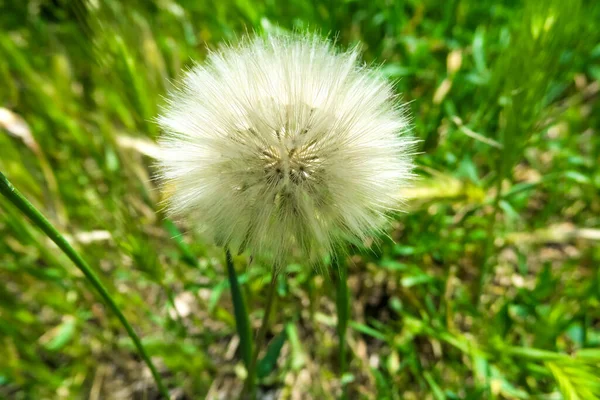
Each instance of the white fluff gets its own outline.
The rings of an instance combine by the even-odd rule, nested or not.
[[[279,263],[298,249],[307,257],[330,252],[340,240],[360,241],[385,225],[387,212],[398,209],[401,189],[410,177],[412,166],[410,152],[412,139],[406,136],[407,121],[390,85],[371,70],[357,63],[358,51],[337,52],[330,43],[316,37],[297,35],[278,35],[264,38],[256,37],[209,54],[205,65],[194,67],[186,73],[181,86],[170,94],[168,104],[157,120],[165,133],[161,139],[160,173],[166,185],[174,187],[168,202],[172,215],[186,215],[220,244],[228,246],[234,251],[250,250],[254,255],[268,255]]]

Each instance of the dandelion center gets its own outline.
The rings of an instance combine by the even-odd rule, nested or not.
[[[296,135],[290,140],[284,134],[285,130],[281,129],[274,132],[278,139],[278,144],[268,146],[262,149],[260,153],[260,158],[263,162],[265,175],[266,179],[276,184],[281,184],[285,186],[289,184],[298,185],[315,180],[319,167],[321,161],[316,151],[314,144],[300,144],[301,140]]]

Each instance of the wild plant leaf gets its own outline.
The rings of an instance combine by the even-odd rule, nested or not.
[[[257,368],[257,375],[259,379],[261,379],[269,375],[273,371],[275,367],[282,348],[285,343],[287,339],[287,333],[285,329],[284,329],[273,339],[267,348],[266,354],[264,356],[259,362]]]

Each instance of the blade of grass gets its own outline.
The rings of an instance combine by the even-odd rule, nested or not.
[[[243,360],[249,375],[252,357],[252,340],[250,323],[246,305],[243,297],[234,266],[231,253],[227,247],[225,250],[227,271],[228,275],[234,310],[234,314],[236,323],[236,327],[240,340],[240,344]]]
[[[169,395],[156,368],[149,357],[138,336],[123,314],[118,306],[96,274],[91,268],[69,243],[43,215],[40,211],[35,208],[10,182],[0,171],[0,192],[50,238],[73,262],[81,271],[87,279],[118,318],[132,340],[138,352],[150,370],[157,385],[159,391],[164,398],[168,399]]]
[[[164,224],[165,229],[169,234],[170,236],[175,242],[182,255],[182,259],[189,265],[193,267],[199,267],[198,261],[189,247],[185,242],[182,234],[173,221],[169,219],[165,219]]]
[[[265,355],[260,361],[257,365],[257,376],[259,379],[267,376],[273,371],[276,366],[277,360],[285,343],[287,339],[287,334],[285,329],[276,336],[268,347]]]

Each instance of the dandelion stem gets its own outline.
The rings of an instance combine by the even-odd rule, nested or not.
[[[349,298],[347,280],[347,264],[344,262],[340,262],[338,254],[334,254],[332,260],[332,265],[333,269],[338,271],[339,277],[339,281],[337,287],[336,299],[337,313],[337,329],[339,345],[340,376],[342,380],[347,370],[347,354],[346,337],[349,315]],[[347,399],[347,389],[346,385],[342,383],[343,386],[342,399]]]
[[[168,399],[169,395],[156,368],[151,360],[142,344],[140,339],[121,311],[119,307],[111,296],[106,288],[93,270],[60,233],[44,216],[44,215],[31,204],[10,182],[0,171],[0,192],[24,214],[54,242],[69,258],[80,270],[109,307],[115,314],[125,329],[133,342],[138,352],[150,370],[159,390],[163,398]]]
[[[225,248],[226,261],[228,276],[232,298],[236,327],[240,340],[240,346],[242,353],[242,358],[249,374],[252,356],[252,341],[251,330],[246,305],[241,290],[235,270],[231,253],[228,248]]]
[[[275,291],[277,280],[277,267],[274,263],[271,273],[271,280],[268,289],[266,302],[262,321],[256,336],[254,352],[250,366],[250,369],[242,393],[243,396],[249,394],[254,397],[255,382],[256,376],[256,367],[258,358],[262,345],[265,340],[268,328],[270,315],[275,296]]]

